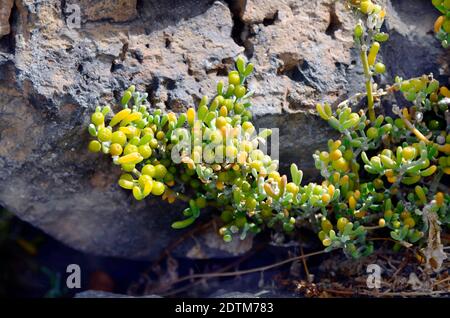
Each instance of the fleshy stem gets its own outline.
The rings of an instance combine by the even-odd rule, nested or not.
[[[425,136],[404,116],[403,116],[401,112],[398,113],[399,116],[403,121],[408,129],[420,140],[424,142],[429,145],[433,145],[437,146],[438,150],[444,152],[445,152],[445,146],[434,143],[431,141]]]
[[[361,50],[360,56],[362,63],[366,80],[366,88],[367,94],[368,108],[369,118],[372,123],[376,120],[374,108],[374,101],[372,89],[372,77],[369,66],[367,54],[367,50],[363,48]]]
[[[408,129],[420,140],[426,142],[424,143],[429,144],[432,142],[428,139],[416,128],[414,126],[409,120],[400,113],[398,114],[405,124]]]

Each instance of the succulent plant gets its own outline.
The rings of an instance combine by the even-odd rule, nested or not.
[[[441,43],[444,48],[448,48],[450,45],[450,0],[432,0],[432,4],[439,10],[441,14],[436,20],[434,26],[434,30],[437,39],[441,41]]]
[[[132,192],[136,200],[142,200],[149,196],[159,196],[171,203],[178,199],[186,201],[188,206],[183,212],[183,219],[173,223],[172,228],[179,229],[191,225],[205,207],[212,206],[219,212],[223,224],[218,233],[227,241],[266,229],[291,235],[304,225],[314,229],[326,250],[342,248],[347,255],[356,258],[369,254],[374,250],[373,237],[397,241],[395,247],[412,245],[425,246],[431,235],[439,235],[441,227],[448,231],[450,220],[448,213],[450,198],[447,187],[440,181],[450,175],[449,90],[430,75],[409,79],[396,78],[395,83],[382,89],[375,82],[375,75],[383,74],[386,68],[377,58],[381,43],[388,40],[388,35],[381,30],[386,11],[369,0],[347,2],[360,18],[354,30],[354,39],[360,54],[365,76],[366,91],[333,107],[326,103],[317,105],[317,113],[341,134],[341,139],[328,141],[328,148],[313,154],[314,162],[323,179],[315,183],[302,184],[303,172],[292,163],[289,177],[278,172],[278,162],[258,148],[271,134],[269,128],[256,133],[250,110],[252,91],[247,89],[246,80],[252,73],[253,65],[240,56],[236,61],[236,70],[229,72],[227,83],[219,81],[214,97],[204,96],[197,107],[178,114],[152,109],[146,99],[148,94],[138,92],[133,85],[125,91],[121,103],[124,109],[112,116],[110,106],[98,107],[92,116],[88,131],[95,139],[89,143],[89,151],[109,153],[114,164],[121,166],[123,172],[118,181],[119,186]],[[396,105],[392,106],[393,117],[384,115],[380,106],[382,97],[395,93],[402,93],[407,104],[401,109]],[[357,108],[363,98],[367,101],[367,110]],[[445,9],[448,1],[432,1]],[[430,232],[431,221],[434,231]]]

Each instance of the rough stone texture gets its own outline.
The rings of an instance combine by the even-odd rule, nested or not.
[[[390,39],[386,44],[382,46],[382,54],[387,63],[388,73],[388,80],[391,82],[396,75],[406,78],[432,73],[443,83],[449,83],[450,66],[450,55],[448,50],[443,50],[439,42],[433,36],[431,27],[436,19],[436,14],[428,14],[420,15],[420,20],[417,19],[417,12],[428,12],[430,6],[429,1],[423,0],[415,1],[413,5],[406,1],[397,1],[389,2],[387,8],[390,13],[386,24],[389,30]]]
[[[10,28],[9,19],[12,7],[13,7],[14,1],[12,0],[1,0],[0,3],[0,37],[1,37],[10,33]]]
[[[181,216],[182,205],[169,206],[156,200],[135,201],[128,191],[122,190],[115,184],[120,171],[111,165],[107,158],[87,153],[86,148],[89,139],[86,129],[91,111],[100,103],[116,104],[122,90],[132,83],[148,92],[151,103],[156,107],[178,111],[194,104],[203,95],[213,91],[216,80],[223,77],[238,54],[245,54],[256,66],[256,73],[249,81],[255,91],[254,108],[258,127],[280,127],[280,158],[284,163],[297,162],[310,177],[314,172],[311,156],[314,149],[322,147],[334,133],[313,113],[315,101],[337,102],[363,86],[359,64],[351,50],[351,29],[353,19],[340,2],[329,0],[310,1],[304,0],[259,0],[216,2],[210,0],[130,1],[50,0],[46,1],[16,0],[11,13],[3,9],[11,6],[12,1],[3,1],[0,13],[0,25],[11,22],[11,32],[2,31],[0,37],[0,203],[22,218],[77,249],[97,254],[133,258],[154,258],[174,239],[186,232],[171,231],[170,224]],[[393,39],[383,51],[383,56],[390,68],[388,78],[396,74],[414,75],[432,71],[445,76],[448,53],[441,49],[430,32],[435,11],[427,0],[411,2],[405,0],[389,5],[388,27],[393,33]],[[221,257],[236,253],[213,240],[212,228],[197,240],[188,240],[176,252],[191,257]],[[81,7],[81,28],[69,28],[66,22],[68,15],[65,5],[78,3]],[[242,253],[252,245],[238,244]],[[417,20],[416,10],[420,9],[421,18]]]
[[[65,12],[70,14],[74,11],[69,11],[71,5],[79,5],[83,22],[92,21],[110,20],[114,22],[122,22],[131,20],[137,16],[137,12],[136,8],[137,2],[136,0],[99,0],[95,1],[87,0],[68,0],[66,4]]]
[[[236,57],[242,50],[230,37],[232,22],[228,7],[220,3],[204,6],[205,13],[172,27],[146,35],[144,17],[128,24],[116,24],[107,22],[83,24],[82,29],[70,29],[65,26],[59,1],[25,5],[16,13],[20,22],[16,25],[15,46],[5,57],[1,66],[2,82],[0,88],[0,126],[1,131],[0,148],[1,175],[0,202],[25,220],[42,228],[59,239],[77,248],[99,254],[137,258],[155,257],[182,232],[173,231],[169,224],[181,217],[182,205],[169,206],[157,200],[138,202],[133,199],[128,191],[123,191],[115,184],[120,171],[111,165],[107,158],[86,153],[86,145],[89,139],[86,133],[89,112],[100,102],[113,102],[123,88],[134,82],[140,89],[159,92],[151,95],[173,98],[171,94],[178,94],[178,98],[192,101],[194,93],[201,97],[200,86],[189,72],[189,67],[199,74],[203,68],[203,60],[220,61],[221,56]],[[178,249],[179,253],[189,253],[198,257],[234,255],[223,243],[200,239]],[[175,87],[182,83],[186,85],[184,89]],[[213,25],[208,25],[211,21],[218,21]],[[207,233],[207,238],[216,237]],[[172,88],[175,93],[167,94]]]
[[[297,111],[304,111],[313,109],[318,100],[326,99],[332,101],[345,92],[344,85],[353,89],[352,84],[357,82],[361,79],[361,75],[349,76],[345,73],[351,72],[352,57],[351,50],[353,42],[351,34],[355,21],[344,7],[343,2],[323,1],[296,1],[292,0],[280,1],[253,0],[247,2],[247,8],[244,12],[242,18],[245,25],[245,33],[246,39],[244,43],[247,49],[247,54],[251,56],[256,65],[260,65],[265,76],[255,76],[252,82],[257,91],[255,101],[259,106],[254,112],[258,114],[268,114]]]

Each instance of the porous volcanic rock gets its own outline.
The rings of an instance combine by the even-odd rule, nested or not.
[[[328,139],[335,135],[315,113],[314,104],[319,101],[338,102],[363,87],[362,76],[355,54],[351,49],[353,16],[342,3],[331,0],[233,0],[222,2],[207,0],[132,1],[110,0],[69,0],[65,1],[7,0],[1,2],[0,16],[0,204],[20,217],[74,248],[95,254],[130,258],[155,258],[174,240],[187,232],[171,230],[170,224],[181,217],[182,204],[169,205],[153,199],[138,202],[115,184],[120,173],[107,157],[87,153],[89,115],[97,105],[110,104],[115,110],[122,91],[131,84],[148,93],[152,106],[179,112],[198,102],[202,95],[213,93],[216,80],[224,77],[238,55],[243,54],[255,64],[255,73],[250,79],[250,87],[255,90],[253,109],[258,127],[280,128],[280,157],[283,169],[291,162],[296,162],[310,178],[315,175],[311,155],[315,149],[323,147]],[[387,79],[398,73],[407,75],[431,72],[445,74],[448,53],[441,49],[431,33],[433,19],[437,14],[428,0],[414,1],[414,6],[420,6],[420,19],[414,9],[409,9],[410,0],[388,2],[388,29],[393,32],[393,39],[383,50],[383,57],[389,65]],[[244,252],[251,247],[251,241],[226,247],[213,234],[216,228],[210,228],[205,234],[197,234],[196,240],[188,239],[176,250],[176,254],[191,257],[224,257]],[[67,21],[74,21],[74,5],[80,8],[79,27]]]

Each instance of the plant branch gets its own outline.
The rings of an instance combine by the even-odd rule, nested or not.
[[[372,76],[369,67],[368,59],[366,50],[365,49],[361,49],[360,56],[363,66],[364,73],[366,78],[366,87],[368,106],[369,119],[373,122],[376,120],[374,108],[374,101],[372,87]]]

